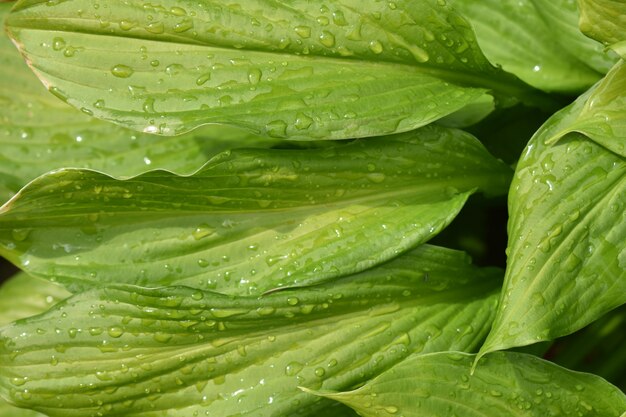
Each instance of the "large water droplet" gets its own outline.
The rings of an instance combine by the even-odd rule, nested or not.
[[[133,75],[134,71],[131,67],[122,64],[118,64],[111,68],[111,72],[115,77],[122,78],[128,78]]]

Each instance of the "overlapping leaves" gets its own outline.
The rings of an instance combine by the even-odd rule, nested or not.
[[[568,93],[584,91],[597,81],[616,62],[602,50],[602,45],[582,35],[578,30],[578,12],[573,2],[559,1],[544,2],[529,0],[489,0],[485,1],[455,0],[451,3],[471,22],[476,32],[479,45],[491,62],[502,66],[505,70],[514,74],[531,85],[549,91]]]
[[[34,408],[52,416],[90,416],[95,414],[125,416],[154,415],[168,409],[167,416],[189,416],[196,412],[221,415],[262,416],[312,416],[329,403],[296,388],[302,385],[318,389],[347,389],[378,374],[412,353],[452,349],[471,350],[477,347],[487,331],[493,315],[500,283],[500,270],[474,268],[463,253],[426,245],[373,269],[320,286],[279,291],[262,297],[234,297],[182,287],[150,289],[128,286],[112,286],[77,295],[43,315],[19,322],[0,331],[0,385],[3,393],[19,405]]]
[[[477,46],[473,32],[466,21],[443,2],[432,0],[395,1],[392,7],[383,2],[328,1],[322,5],[301,0],[287,4],[264,0],[242,2],[167,0],[142,4],[116,0],[102,4],[79,0],[52,3],[45,1],[19,1],[8,21],[9,31],[39,77],[57,96],[88,113],[145,132],[174,135],[207,123],[233,124],[272,137],[336,139],[378,135],[415,129],[482,99],[489,90],[501,101],[521,100],[547,106],[550,100],[510,75],[491,66]]]
[[[30,184],[0,210],[0,253],[36,276],[59,280],[74,290],[110,283],[130,283],[149,286],[180,284],[234,294],[260,293],[282,286],[309,284],[369,268],[425,241],[436,234],[454,218],[470,194],[478,188],[490,194],[504,193],[508,187],[510,168],[491,157],[477,140],[465,132],[432,126],[398,136],[367,139],[324,149],[294,150],[237,150],[217,156],[193,176],[181,177],[160,170],[123,181],[87,170],[63,170],[43,176]]]
[[[222,126],[208,126],[192,133],[167,139],[128,130],[113,124],[100,121],[78,111],[52,96],[27,67],[19,53],[6,36],[0,36],[0,148],[0,204],[5,202],[31,180],[49,171],[63,167],[89,168],[103,171],[116,177],[137,175],[150,169],[160,168],[183,174],[189,174],[196,170],[212,156],[226,149],[253,143],[257,146],[265,146],[273,143],[242,131]],[[11,4],[0,4],[0,23],[10,11]]]
[[[578,415],[590,417],[619,417],[626,408],[626,396],[615,387],[596,376],[570,371],[531,355],[509,352],[494,353],[482,360],[474,373],[469,373],[475,355],[455,352],[442,352],[424,355],[413,355],[355,391],[339,393],[320,393],[325,397],[340,401],[354,408],[362,417],[390,417],[394,416],[415,417],[457,416],[470,417],[497,417],[508,415],[523,417],[554,417]]]
[[[590,37],[599,41],[610,47],[624,58],[626,58],[626,22],[624,18],[626,14],[626,6],[623,1],[613,0],[580,0],[579,3],[581,8],[580,25],[581,30]]]
[[[626,200],[626,177],[624,113],[626,72],[621,62],[593,89],[567,108],[553,116],[532,139],[518,164],[509,197],[509,259],[498,315],[493,328],[481,352],[529,344],[542,340],[550,340],[582,328],[608,311],[626,302],[626,222],[624,207]]]

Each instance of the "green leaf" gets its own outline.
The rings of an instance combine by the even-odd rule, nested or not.
[[[588,36],[601,42],[610,47],[624,58],[626,58],[626,21],[624,17],[626,14],[626,5],[623,1],[609,0],[579,0],[579,4],[581,9],[580,23],[580,29]]]
[[[442,352],[423,355],[413,355],[401,362],[355,391],[338,393],[322,392],[318,394],[352,406],[362,417],[433,417],[438,416],[489,417],[514,416],[524,417],[575,416],[618,417],[626,408],[626,396],[618,389],[600,378],[593,375],[570,371],[531,355],[511,352],[493,353],[482,359],[473,374],[469,373],[476,355],[453,352]]]
[[[18,52],[5,35],[0,34],[0,144],[0,203],[5,202],[27,183],[45,172],[62,167],[75,167],[96,169],[117,177],[137,175],[150,169],[162,168],[182,174],[192,173],[205,163],[208,158],[223,150],[249,143],[264,145],[273,143],[239,130],[222,126],[208,126],[193,133],[171,138],[162,138],[125,129],[113,124],[100,121],[80,112],[50,95],[40,82],[27,68]],[[0,4],[0,23],[10,10],[11,4]]]
[[[220,123],[240,126],[264,135],[297,139],[341,139],[408,131],[427,124],[482,99],[485,92],[490,91],[502,102],[520,99],[544,106],[550,99],[492,65],[485,59],[467,22],[443,2],[435,0],[399,0],[390,8],[386,2],[364,2],[353,0],[329,0],[322,5],[304,0],[296,0],[286,4],[268,0],[220,1],[163,0],[143,5],[121,0],[109,0],[106,7],[95,8],[89,0],[77,0],[56,2],[23,0],[16,5],[8,21],[9,32],[35,72],[56,96],[94,115],[140,131],[172,136],[207,123]]]
[[[588,64],[584,53],[587,47],[597,55],[596,59],[605,59],[600,45],[588,39],[584,42],[585,49],[579,48],[577,44],[572,45],[576,51],[570,51],[558,42],[561,34],[555,33],[563,25],[554,25],[544,19],[543,15],[531,0],[455,0],[451,3],[469,20],[475,30],[479,45],[489,60],[494,64],[501,65],[503,69],[516,75],[529,84],[546,91],[553,91],[565,93],[579,92],[585,90],[601,78],[602,74]],[[559,7],[545,9],[544,13],[558,12],[556,19],[563,19],[567,21],[567,28],[576,27],[578,22],[578,14],[575,8]],[[577,36],[584,38],[581,33]]]
[[[31,277],[24,273],[18,273],[0,286],[0,326],[4,325],[13,321],[38,314],[45,311],[58,302],[72,295],[60,286],[47,281]],[[35,411],[17,408],[0,398],[0,417],[44,417],[43,415]]]
[[[602,101],[603,93],[611,90],[618,73],[613,70],[598,87],[583,96],[575,103],[553,116],[537,133],[528,145],[517,167],[509,196],[509,235],[507,272],[497,317],[481,353],[548,340],[574,332],[626,301],[626,219],[623,212],[626,199],[626,159],[611,150],[623,152],[626,131],[609,118],[605,125],[613,129],[614,136],[605,135],[598,141],[595,135],[592,140],[578,132],[554,135],[572,129],[580,119],[578,109],[583,108],[601,114],[614,106],[614,100]],[[624,93],[622,80],[610,97]],[[624,73],[623,65],[618,65],[619,74]],[[555,143],[553,137],[562,138]]]
[[[621,60],[607,75],[604,79],[592,89],[577,99],[567,110],[556,115],[553,122],[545,127],[544,140],[549,144],[553,144],[569,132],[578,132],[583,134],[610,150],[621,156],[626,158],[626,113],[624,109],[626,105],[626,64]]]
[[[0,326],[4,325],[16,320],[44,312],[60,301],[72,295],[61,286],[42,279],[32,277],[25,273],[21,272],[11,278],[0,286]]]
[[[160,170],[122,181],[88,170],[61,170],[36,179],[0,209],[0,254],[36,276],[57,280],[74,291],[108,283],[130,283],[146,286],[178,284],[236,294],[256,294],[283,286],[311,284],[368,268],[432,238],[454,218],[470,194],[478,188],[490,194],[506,193],[510,178],[510,168],[491,157],[476,139],[462,131],[430,126],[417,131],[389,137],[372,138],[320,149],[238,150],[221,154],[192,176],[180,177]]]
[[[576,1],[564,0],[531,0],[542,17],[548,26],[553,28],[554,40],[572,55],[584,62],[589,66],[599,72],[604,73],[608,72],[615,63],[617,56],[610,51],[604,50],[603,45],[588,38],[580,31],[579,22],[576,18],[580,16],[581,13],[579,9],[580,0]]]
[[[21,321],[0,331],[0,391],[14,402],[59,417],[93,416],[192,416],[197,411],[199,415],[280,416],[315,416],[327,402],[297,389],[302,385],[317,389],[349,389],[383,371],[412,353],[448,350],[472,350],[479,346],[492,320],[500,284],[501,270],[475,268],[464,253],[425,245],[380,266],[324,285],[278,291],[261,297],[229,296],[182,287],[147,289],[130,286],[111,286],[76,295],[43,315]]]

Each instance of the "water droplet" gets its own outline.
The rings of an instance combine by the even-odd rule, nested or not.
[[[156,34],[162,34],[164,31],[164,24],[161,22],[150,22],[145,28],[145,30],[151,33]]]
[[[383,46],[380,42],[376,40],[372,40],[369,44],[369,49],[376,54],[379,54],[383,52]]]
[[[109,327],[108,331],[107,331],[110,336],[114,338],[118,338],[120,337],[124,334],[124,330],[121,327],[117,326],[111,326],[113,327]]]
[[[296,297],[288,297],[287,299],[287,303],[292,306],[294,306],[298,304],[299,303],[299,299]]]
[[[297,130],[304,130],[309,128],[313,122],[313,119],[302,113],[298,113],[296,116],[296,119],[294,124]]]
[[[296,26],[294,29],[296,33],[297,34],[302,38],[309,38],[311,34],[311,28],[307,26]]]
[[[278,138],[282,138],[286,137],[287,123],[282,120],[274,120],[265,125],[265,130],[269,136]]]
[[[348,25],[348,23],[342,11],[341,10],[337,10],[332,13],[333,21],[333,23],[338,26],[344,26]]]
[[[323,377],[325,374],[325,372],[324,368],[320,367],[317,367],[314,372],[317,377]]]
[[[275,308],[270,306],[265,306],[263,307],[258,307],[256,311],[259,316],[266,316],[271,315],[275,312]]]
[[[58,51],[59,51],[65,48],[66,44],[65,40],[63,38],[59,37],[55,37],[53,40],[52,45],[53,50]]]
[[[321,35],[319,36],[319,40],[321,44],[329,48],[334,46],[335,44],[335,37],[331,32],[327,31],[322,31]]]
[[[262,75],[262,74],[261,70],[257,68],[254,68],[249,70],[248,75],[248,81],[253,85],[257,84],[261,81]]]
[[[215,229],[205,223],[203,223],[196,227],[196,228],[192,233],[192,235],[195,240],[199,240],[206,237],[213,235],[215,233]]]
[[[285,374],[288,376],[294,376],[298,374],[303,368],[303,366],[301,363],[293,361],[288,364],[285,368]]]
[[[203,74],[196,79],[196,84],[199,86],[201,86],[211,79],[211,75],[210,73],[206,73],[204,74]]]
[[[118,64],[111,68],[111,72],[115,77],[122,78],[129,78],[134,72],[134,70],[130,67],[122,64]]]

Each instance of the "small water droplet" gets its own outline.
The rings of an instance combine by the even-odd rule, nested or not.
[[[122,78],[128,78],[133,75],[134,71],[131,67],[122,64],[118,64],[111,68],[111,72],[115,77]]]
[[[335,37],[331,32],[327,31],[322,31],[321,35],[319,36],[319,40],[321,44],[329,48],[333,47],[335,44]]]

